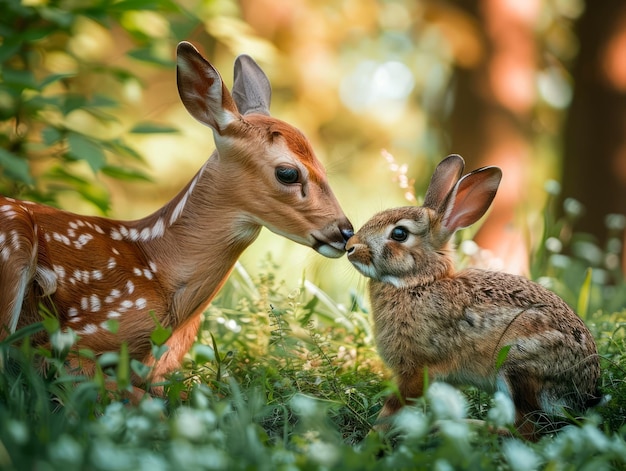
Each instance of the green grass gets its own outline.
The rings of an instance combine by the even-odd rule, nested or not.
[[[130,406],[103,388],[105,375],[117,381],[120,389],[128,388],[130,371],[147,376],[146,367],[128,358],[124,350],[101,357],[95,379],[71,375],[63,362],[73,338],[59,334],[53,316],[14,335],[0,345],[0,470],[166,470],[170,469],[247,470],[491,469],[506,470],[626,469],[626,311],[612,309],[614,299],[603,304],[600,294],[624,288],[624,284],[601,285],[581,267],[579,275],[559,279],[548,254],[544,254],[542,279],[561,293],[579,293],[568,302],[587,308],[585,319],[597,340],[602,359],[602,390],[610,399],[586,416],[574,420],[557,435],[547,436],[535,444],[492,434],[486,427],[464,420],[475,417],[495,426],[510,427],[511,407],[509,400],[471,388],[460,391],[443,384],[433,384],[421,402],[403,410],[391,431],[384,438],[370,431],[385,396],[394,388],[374,349],[365,302],[356,294],[342,306],[303,278],[295,290],[274,277],[271,260],[266,260],[262,276],[254,279],[239,265],[220,295],[206,313],[197,341],[187,357],[184,367],[166,382],[166,397],[145,400],[138,406]],[[43,328],[54,336],[54,351],[31,348],[28,337]],[[153,336],[155,353],[162,352],[167,332],[157,327]],[[575,255],[570,255],[572,268],[579,265]]]

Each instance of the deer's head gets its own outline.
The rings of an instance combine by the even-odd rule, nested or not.
[[[344,214],[330,187],[323,167],[317,158],[307,138],[293,126],[270,116],[269,110],[271,90],[267,77],[258,65],[248,56],[239,56],[235,62],[234,81],[232,95],[225,86],[218,72],[191,44],[184,42],[179,45],[177,71],[178,87],[182,102],[193,117],[213,130],[217,152],[219,178],[238,188],[236,200],[230,203],[239,211],[238,223],[243,232],[262,226],[301,244],[311,247],[326,257],[340,257],[344,252],[345,244],[353,232],[352,225]]]

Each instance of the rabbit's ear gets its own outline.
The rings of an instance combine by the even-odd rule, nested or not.
[[[460,178],[464,168],[464,160],[460,155],[452,154],[447,157],[439,163],[434,172],[424,199],[423,206],[436,210],[440,208]]]
[[[457,230],[471,225],[483,216],[491,204],[495,196],[502,177],[502,171],[497,167],[485,167],[476,170],[464,176],[455,186],[443,210],[442,228],[446,233],[451,234]]]

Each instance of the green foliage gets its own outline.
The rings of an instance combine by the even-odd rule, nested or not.
[[[124,127],[117,116],[128,104],[124,102],[123,93],[124,87],[142,82],[134,72],[137,62],[115,67],[81,47],[81,29],[92,25],[106,30],[121,26],[134,47],[126,54],[137,61],[172,68],[174,63],[157,55],[158,41],[133,28],[129,16],[137,10],[156,6],[152,1],[125,1],[75,2],[54,0],[47,2],[24,2],[20,0],[4,0],[0,17],[0,166],[0,193],[55,204],[60,192],[71,190],[104,212],[109,210],[109,196],[104,186],[92,177],[103,175],[122,180],[148,180],[141,168],[144,159],[123,139]],[[171,128],[150,123],[139,123],[131,131],[135,133],[173,132]],[[181,8],[173,2],[158,2],[158,11],[182,14]],[[174,38],[166,37],[167,51],[171,51]],[[189,27],[197,23],[188,15]]]
[[[584,210],[580,203],[572,199],[565,199],[563,207],[564,216],[558,220],[555,216],[558,212],[555,206],[560,190],[560,185],[554,181],[547,183],[548,200],[544,212],[544,232],[533,248],[530,263],[531,277],[557,293],[584,318],[598,312],[611,313],[626,308],[626,281],[621,270],[622,246],[622,239],[626,223],[626,217],[615,214],[606,215],[606,225],[609,232],[606,245],[602,248],[590,235],[576,232],[576,222]]]
[[[503,394],[490,395],[472,388],[462,392],[443,383],[430,383],[423,399],[399,413],[388,433],[383,436],[370,430],[384,397],[391,390],[373,346],[366,315],[355,302],[350,309],[330,300],[309,282],[302,280],[297,290],[290,289],[272,274],[275,267],[268,259],[264,273],[254,279],[239,265],[218,300],[210,308],[184,368],[164,383],[166,399],[145,398],[137,407],[123,402],[131,372],[148,379],[150,369],[130,358],[126,349],[97,357],[95,378],[87,378],[72,371],[65,360],[76,339],[72,332],[60,332],[52,316],[15,334],[0,344],[0,469],[172,469],[263,470],[330,469],[345,470],[392,469],[579,469],[592,466],[604,469],[626,467],[626,388],[624,380],[626,365],[626,331],[621,313],[598,318],[594,328],[603,358],[603,390],[613,397],[589,416],[534,444],[492,433],[487,426],[509,429],[514,416],[511,401]],[[51,337],[50,350],[30,347],[29,338],[45,329]],[[154,354],[162,354],[166,330],[155,325]],[[466,418],[482,419],[486,423],[468,422]]]

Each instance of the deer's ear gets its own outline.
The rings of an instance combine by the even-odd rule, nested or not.
[[[260,67],[250,56],[245,55],[241,55],[235,60],[234,73],[234,82],[232,90],[232,94],[240,114],[257,113],[270,116],[269,109],[271,98],[271,85],[266,75]]]
[[[177,48],[177,84],[180,97],[187,111],[198,121],[212,128],[219,134],[234,121],[240,118],[240,114],[230,93],[223,83],[219,73],[198,51],[193,45],[187,42],[180,42]]]

